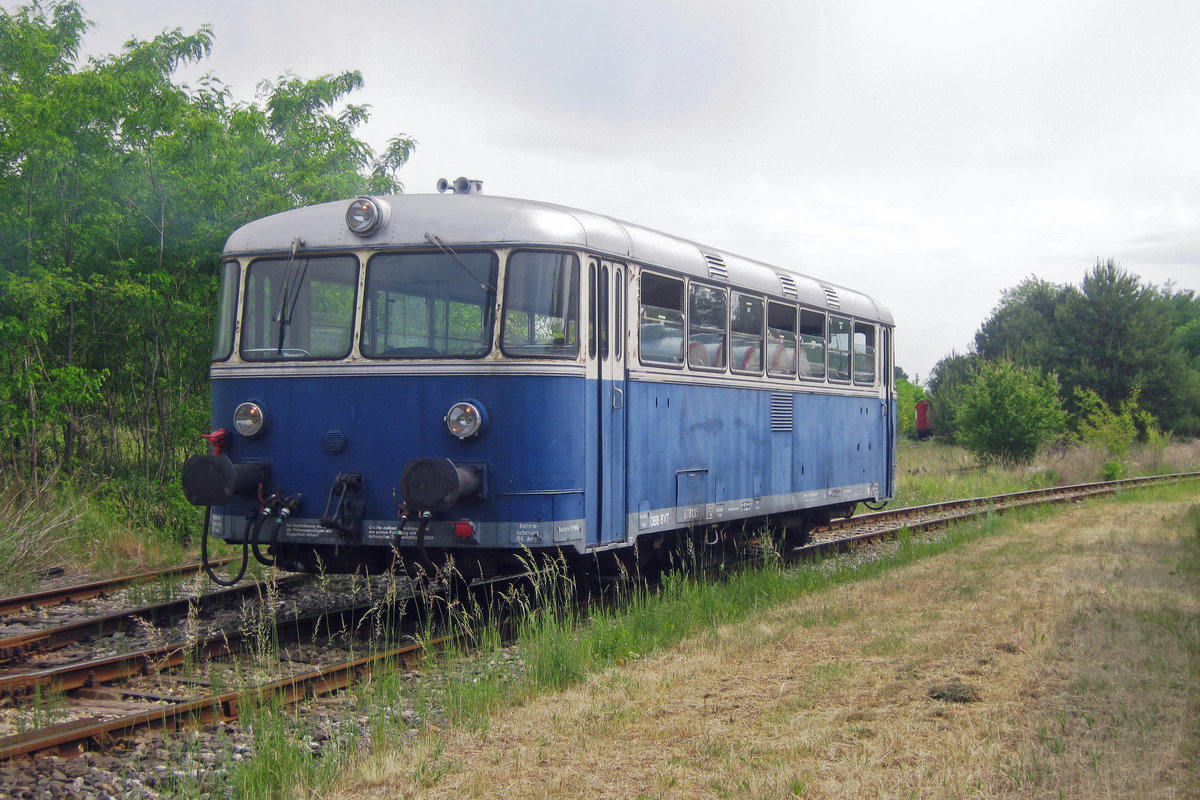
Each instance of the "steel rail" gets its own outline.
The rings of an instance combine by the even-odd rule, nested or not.
[[[937,513],[958,509],[968,509],[981,505],[995,506],[998,501],[1014,500],[1010,507],[1034,504],[1041,502],[1051,502],[1050,498],[1065,492],[1076,491],[1080,494],[1110,494],[1122,488],[1133,488],[1160,483],[1200,479],[1200,471],[1125,479],[1107,482],[1097,482],[1030,490],[988,497],[968,498],[925,505],[886,510],[835,520],[814,530],[814,532],[831,532],[864,523],[881,522],[893,519],[907,518],[922,513]]]
[[[182,598],[162,603],[145,605],[53,627],[0,639],[0,663],[9,662],[26,656],[31,653],[61,648],[88,636],[101,636],[124,630],[134,618],[153,620],[158,617],[187,614],[192,605],[203,608],[226,603],[261,591],[261,584],[251,582],[234,587],[189,598]],[[278,579],[277,584],[286,585],[312,579],[307,575],[289,575]]]
[[[245,639],[253,636],[238,630],[221,630],[204,639],[193,642],[176,641],[162,646],[49,668],[0,676],[0,698],[9,697],[19,698],[39,693],[66,692],[84,688],[93,688],[139,675],[161,672],[181,666],[190,659],[209,659],[235,654]],[[347,620],[371,606],[363,605],[337,610],[323,610],[279,621],[273,625],[280,642],[295,642],[312,635],[322,627],[331,624],[351,627]]]
[[[250,697],[276,696],[288,705],[310,697],[329,694],[345,689],[363,676],[371,674],[377,669],[400,661],[408,666],[423,655],[431,645],[445,646],[460,639],[452,636],[444,636],[425,643],[415,642],[396,647],[383,652],[250,688],[231,691],[161,707],[106,721],[87,719],[0,738],[0,762],[41,753],[57,753],[64,756],[79,755],[87,749],[145,730],[177,730],[188,724],[203,724],[237,718],[239,704]]]
[[[37,608],[53,606],[68,602],[77,602],[120,590],[136,584],[150,582],[155,580],[189,576],[201,572],[204,567],[198,562],[149,572],[132,574],[104,580],[43,590],[27,594],[0,598],[0,615],[11,615],[27,608]],[[220,566],[232,562],[232,557],[213,562],[213,566]]]
[[[802,560],[837,552],[843,552],[857,545],[896,535],[906,529],[910,531],[927,530],[974,517],[1033,505],[1050,504],[1115,493],[1123,488],[1139,488],[1155,484],[1200,479],[1200,471],[1039,489],[987,497],[979,497],[883,511],[842,519],[813,530],[812,534],[817,535],[875,524],[885,527],[833,539],[809,543],[793,549],[787,554],[789,559]]]

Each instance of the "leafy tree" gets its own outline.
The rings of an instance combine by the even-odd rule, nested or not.
[[[124,478],[150,488],[168,480],[207,423],[207,376],[219,251],[231,231],[246,221],[293,207],[366,193],[401,191],[397,174],[417,144],[408,136],[397,135],[379,157],[354,135],[369,109],[345,101],[363,82],[357,71],[307,80],[290,75],[262,85],[255,103],[234,103],[226,87],[210,75],[193,89],[173,81],[178,66],[203,60],[214,46],[211,29],[167,31],[148,41],[130,40],[118,54],[75,65],[86,22],[79,3],[62,0],[0,12],[0,421],[8,435],[0,443],[0,463],[32,487],[59,468]]]
[[[916,419],[915,411],[917,403],[925,398],[925,391],[919,386],[913,384],[904,377],[896,376],[896,389],[898,401],[897,413],[898,417],[900,434],[916,439]]]
[[[1075,389],[1076,404],[1080,411],[1076,426],[1078,439],[1086,443],[1098,444],[1104,447],[1108,454],[1116,458],[1124,456],[1137,438],[1140,428],[1153,430],[1155,423],[1153,417],[1139,408],[1137,400],[1140,389],[1135,389],[1134,393],[1123,402],[1115,412],[1093,390]]]
[[[1060,376],[1066,386],[1091,388],[1111,407],[1132,395],[1137,386],[1161,390],[1162,365],[1169,360],[1170,329],[1167,322],[1154,307],[1154,293],[1110,258],[1096,265],[1084,278],[1080,291],[1069,296],[1058,311],[1060,333],[1072,356],[1061,365]]]
[[[1200,368],[1200,300],[1192,291],[1174,292],[1169,284],[1160,291],[1160,304],[1173,332],[1172,339],[1173,346],[1182,351],[1192,370]]]
[[[961,401],[954,414],[959,441],[985,462],[997,461],[1008,464],[1028,464],[1043,446],[1063,433],[1066,415],[1058,395],[1058,383],[1056,378],[1033,369],[1019,367],[1008,360],[980,362],[962,389]]]
[[[1073,287],[1058,285],[1030,276],[1017,286],[1004,291],[1000,303],[975,335],[975,352],[985,360],[1007,359],[1021,365],[1036,366],[1044,370],[1056,370],[1065,358],[1065,344],[1060,333],[1057,317],[1058,309],[1072,296],[1079,293]]]
[[[962,400],[962,393],[980,359],[974,353],[962,354],[953,352],[936,364],[931,372],[928,384],[929,389],[930,411],[933,435],[947,441],[957,441],[957,426],[955,420],[956,411]]]
[[[1183,324],[1175,330],[1175,338],[1178,345],[1194,368],[1200,363],[1200,316]]]
[[[1000,303],[975,337],[975,348],[981,357],[988,360],[1003,358],[1050,373],[1057,373],[1069,399],[1073,418],[1085,413],[1078,403],[1077,389],[1094,391],[1107,406],[1116,407],[1141,386],[1140,403],[1167,429],[1186,434],[1200,432],[1200,362],[1200,302],[1190,294],[1154,289],[1121,267],[1114,259],[1098,261],[1078,287],[1056,285],[1031,277],[1004,294]]]

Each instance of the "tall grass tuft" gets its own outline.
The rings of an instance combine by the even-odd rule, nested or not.
[[[6,494],[0,502],[0,571],[6,590],[19,591],[32,585],[39,569],[46,565],[52,556],[63,549],[74,534],[75,524],[83,514],[85,503],[83,497],[69,504],[61,504],[36,497],[23,498],[14,494]]]
[[[329,779],[330,775],[322,774],[336,768],[336,759],[315,759],[312,744],[315,733],[298,707],[287,708],[276,697],[257,697],[250,694],[239,702],[240,723],[253,731],[255,757],[237,763],[230,772],[228,779],[233,792],[232,796],[270,800],[307,796],[307,787]]]
[[[579,680],[586,671],[587,656],[574,632],[580,625],[585,613],[577,601],[576,582],[564,557],[538,557],[528,552],[522,557],[526,570],[531,577],[527,594],[518,589],[509,598],[516,613],[516,630],[528,678],[534,686],[552,688],[566,685]]]

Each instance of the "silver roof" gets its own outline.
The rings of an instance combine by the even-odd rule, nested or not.
[[[450,246],[485,244],[506,245],[543,245],[575,247],[705,279],[711,279],[890,324],[895,323],[889,309],[860,292],[781,267],[777,267],[603,215],[547,203],[479,194],[407,194],[378,197],[390,207],[390,218],[376,233],[362,238],[350,232],[344,219],[349,200],[304,207],[262,218],[237,229],[226,242],[225,256],[288,251],[298,236],[304,250],[354,249],[401,246],[428,246],[426,234],[434,235]]]

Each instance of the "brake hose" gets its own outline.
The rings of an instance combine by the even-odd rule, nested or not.
[[[239,582],[244,575],[248,566],[249,546],[249,536],[242,543],[242,551],[241,566],[235,577],[227,580],[218,577],[208,559],[208,541],[210,533],[212,506],[206,506],[201,548],[202,564],[203,568],[213,582],[222,586],[232,586]]]

